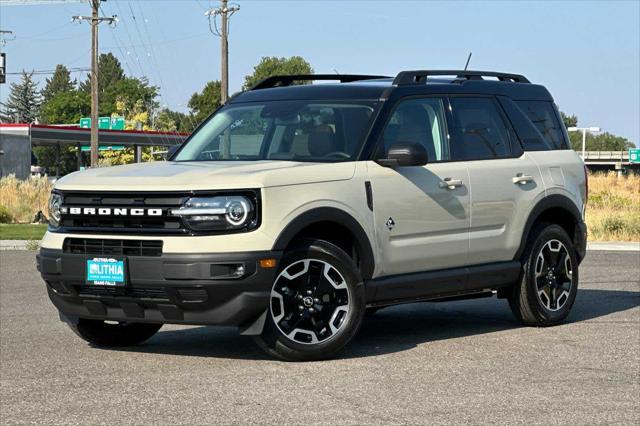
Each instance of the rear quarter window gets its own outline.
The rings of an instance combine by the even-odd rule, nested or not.
[[[535,139],[531,139],[528,144],[524,139],[525,150],[532,151],[552,149],[555,150],[569,149],[565,139],[563,125],[558,118],[555,106],[552,102],[542,101],[514,101],[520,109],[536,128],[543,139],[547,147],[539,143],[533,143]]]

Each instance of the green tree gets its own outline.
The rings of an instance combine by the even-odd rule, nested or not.
[[[561,111],[560,110],[561,117],[565,126],[565,127],[569,128],[570,127],[576,127],[578,122],[577,116],[573,115],[568,115]]]
[[[33,74],[23,71],[20,83],[11,83],[10,88],[10,93],[6,102],[0,104],[0,120],[3,122],[12,123],[16,122],[25,123],[32,123],[37,119],[41,98],[37,87],[37,83],[31,78]]]
[[[164,108],[156,115],[154,122],[154,129],[160,131],[172,132],[174,131],[186,133],[191,133],[193,130],[193,123],[188,115],[183,113]]]
[[[141,104],[145,112],[151,113],[157,106],[156,98],[158,95],[158,88],[155,86],[150,86],[146,78],[125,77],[124,79],[118,81],[106,88],[105,92],[100,100],[100,115],[110,115],[114,113],[124,114],[136,108]]]
[[[55,175],[58,167],[59,167],[60,176],[63,176],[77,170],[77,158],[76,156],[77,148],[73,146],[61,146],[59,162],[55,146],[33,146],[33,152],[37,159],[37,164],[42,167],[44,167],[49,175]]]
[[[125,78],[125,74],[120,62],[110,51],[109,53],[101,54],[98,60],[98,93],[100,97],[112,86],[117,82]],[[85,81],[81,83],[80,90],[90,93],[91,87],[91,76],[88,74]]]
[[[268,77],[275,75],[313,74],[313,70],[310,63],[300,56],[293,56],[288,58],[282,57],[262,57],[261,61],[254,68],[253,73],[245,77],[245,82],[243,86],[244,90],[249,89],[262,80]]]
[[[630,141],[623,137],[617,136],[607,132],[596,134],[587,133],[586,142],[585,146],[587,151],[624,151],[636,146]],[[571,145],[574,150],[578,151],[582,151],[582,132],[571,132],[570,137]]]
[[[192,113],[193,121],[196,123],[200,123],[205,119],[217,108],[218,108],[221,102],[221,85],[220,81],[212,81],[207,83],[200,93],[194,93],[190,99],[188,105]]]
[[[75,124],[79,123],[80,118],[85,117],[90,115],[91,107],[91,102],[90,95],[84,92],[77,90],[59,92],[46,102],[42,104],[40,111],[40,118],[43,123],[50,124]]]
[[[43,104],[47,102],[60,92],[69,92],[75,89],[76,82],[71,80],[70,72],[68,70],[64,65],[58,64],[52,77],[46,79],[45,87],[42,91]]]

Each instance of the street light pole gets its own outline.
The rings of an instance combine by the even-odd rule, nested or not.
[[[587,132],[594,133],[602,132],[600,127],[569,127],[566,129],[570,132],[574,132],[578,131],[582,132],[582,156],[581,154],[583,161],[584,161],[586,154],[586,138]]]

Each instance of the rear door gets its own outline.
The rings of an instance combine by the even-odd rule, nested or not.
[[[451,131],[452,135],[451,150],[452,160],[466,161],[472,194],[470,202],[471,211],[468,260],[469,264],[480,264],[511,260],[521,242],[522,230],[527,219],[527,215],[537,198],[544,196],[544,185],[537,164],[524,152],[503,111],[496,98],[488,96],[463,96],[450,98],[452,117]]]

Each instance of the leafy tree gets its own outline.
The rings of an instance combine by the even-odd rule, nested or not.
[[[586,138],[585,147],[587,151],[623,151],[636,146],[633,143],[624,137],[617,136],[607,132],[596,134],[587,133]],[[571,145],[573,150],[582,151],[582,132],[570,132],[569,135]],[[568,127],[578,127],[578,117],[575,115],[568,115],[561,111],[560,113],[565,126]]]
[[[190,99],[188,105],[192,113],[193,119],[195,123],[200,123],[210,115],[221,103],[221,85],[220,81],[211,81],[206,84],[203,90],[199,93],[194,93]]]
[[[101,115],[111,115],[114,113],[120,113],[132,110],[141,102],[145,111],[151,111],[157,107],[156,98],[158,94],[158,88],[155,86],[149,86],[148,80],[145,78],[140,79],[131,77],[127,77],[116,82],[107,88],[103,96],[99,98]]]
[[[585,146],[587,151],[624,151],[636,146],[630,141],[623,137],[617,136],[607,132],[599,134],[593,134],[587,133]],[[582,151],[582,132],[570,132],[570,137],[571,145],[574,150],[578,151]]]
[[[159,131],[172,132],[176,131],[179,132],[189,133],[193,131],[194,124],[188,115],[180,112],[175,111],[165,108],[158,113],[154,121],[154,129]]]
[[[577,116],[573,115],[568,115],[561,111],[560,113],[564,124],[566,128],[572,127],[576,127],[578,122]]]
[[[73,90],[69,91],[62,91],[57,93],[46,102],[41,105],[40,114],[41,121],[47,124],[77,124],[82,117],[89,116],[91,111],[91,99],[89,94],[78,90]]]
[[[245,77],[245,82],[242,88],[245,90],[250,88],[262,80],[270,76],[277,75],[310,74],[314,72],[310,64],[303,58],[299,56],[293,56],[288,58],[282,57],[262,57],[261,61],[255,66],[252,74]]]
[[[59,162],[56,152],[56,148],[52,146],[33,146],[33,152],[37,159],[37,164],[42,167],[44,167],[49,175],[55,175],[58,166],[60,169],[60,176],[63,176],[77,170],[77,159],[76,154],[77,148],[73,146],[62,146],[61,148]]]
[[[58,64],[52,77],[46,79],[45,87],[42,91],[43,104],[47,102],[60,92],[69,92],[75,89],[76,82],[71,80],[70,73],[64,65]]]
[[[0,111],[0,121],[5,122],[12,123],[16,121],[22,123],[32,123],[36,120],[41,100],[39,92],[37,88],[37,84],[32,78],[33,73],[28,73],[23,71],[20,83],[11,83],[9,96],[6,102],[0,104],[3,108]]]
[[[104,94],[106,90],[117,82],[125,78],[125,74],[120,62],[110,51],[109,53],[101,54],[98,59],[98,93],[100,98]],[[89,74],[84,82],[81,83],[80,90],[90,93],[91,87],[91,76]]]

